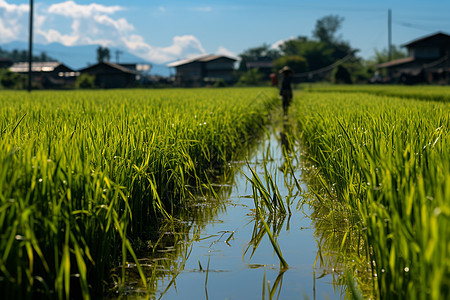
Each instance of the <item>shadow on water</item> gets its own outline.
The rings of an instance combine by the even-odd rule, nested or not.
[[[214,184],[214,194],[204,193],[181,210],[175,221],[166,224],[158,230],[157,238],[134,243],[148,282],[147,290],[141,286],[138,272],[133,264],[127,265],[127,282],[114,289],[111,298],[190,299],[341,299],[347,292],[346,269],[350,269],[352,276],[365,295],[371,295],[371,273],[364,255],[366,249],[360,234],[354,230],[345,209],[336,204],[327,206],[320,196],[324,193],[314,181],[314,167],[305,165],[298,154],[301,149],[290,139],[296,127],[287,120],[277,120],[268,130],[266,139],[258,144],[245,161],[230,162],[227,175],[228,181]],[[261,185],[258,190],[254,183],[259,179]]]

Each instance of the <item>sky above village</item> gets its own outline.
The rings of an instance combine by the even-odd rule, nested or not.
[[[331,14],[343,17],[344,21],[338,35],[353,47],[360,50],[359,55],[365,58],[373,57],[375,49],[381,50],[388,45],[388,9],[392,9],[392,44],[399,46],[417,38],[440,31],[450,34],[450,0],[378,0],[374,1],[354,0],[307,0],[209,0],[177,0],[154,1],[142,0],[125,1],[121,0],[76,0],[72,1],[34,0],[34,42],[44,44],[56,42],[69,46],[95,44],[126,51],[154,63],[163,63],[207,53],[223,54],[235,57],[247,49],[266,44],[274,47],[284,40],[301,36],[311,37],[317,20]],[[0,0],[0,46],[11,41],[28,41],[28,28],[29,0]]]

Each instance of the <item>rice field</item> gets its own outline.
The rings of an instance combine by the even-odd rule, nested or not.
[[[298,138],[305,148],[305,155],[315,168],[314,177],[321,185],[323,193],[317,193],[317,197],[322,206],[343,206],[351,224],[362,233],[364,242],[360,242],[358,251],[369,260],[374,279],[373,287],[376,298],[387,299],[443,299],[448,297],[450,289],[450,104],[446,100],[450,92],[448,88],[412,88],[402,97],[406,87],[352,87],[312,87],[296,96],[295,106],[295,117],[300,127]],[[363,271],[349,263],[350,277],[360,281]],[[340,238],[340,249],[354,237],[346,234]]]
[[[199,199],[198,193],[215,193],[214,183],[230,176],[227,164],[232,161],[244,161],[253,142],[263,139],[265,127],[278,113],[282,117],[276,90],[268,88],[192,89],[32,92],[2,91],[0,99],[0,292],[7,298],[101,298],[108,290],[123,291],[129,265],[135,266],[132,271],[143,289],[151,290],[152,283],[143,270],[137,255],[140,243],[175,225],[180,211]],[[246,179],[252,185],[255,226],[248,252],[253,256],[264,235],[268,236],[279,266],[280,275],[268,291],[271,298],[280,290],[283,274],[289,272],[293,259],[284,259],[290,251],[278,243],[277,237],[286,219],[297,219],[301,206],[311,206],[316,237],[321,240],[313,268],[320,264],[338,266],[340,285],[346,285],[345,293],[348,298],[407,299],[445,299],[450,293],[450,131],[450,88],[444,87],[342,86],[308,85],[296,92],[289,114],[289,130],[285,130],[288,123],[283,119],[283,138],[301,150],[283,148],[285,185],[289,180],[288,197],[281,195],[272,171],[264,166],[262,175],[251,169]],[[307,180],[313,201],[298,203],[290,201],[303,194],[292,159],[298,161],[307,160],[303,181]],[[199,269],[206,272],[205,291],[210,267],[209,257]],[[203,219],[214,219],[214,213],[199,209]],[[184,245],[180,255],[188,256],[188,246]],[[227,243],[235,232],[227,231]],[[262,295],[266,294],[264,273]],[[186,234],[174,238],[184,240]]]
[[[0,144],[0,289],[6,298],[52,297],[57,298],[88,298],[102,295],[111,279],[111,269],[118,266],[121,271],[114,275],[119,286],[125,272],[125,264],[137,260],[130,239],[151,233],[151,229],[172,218],[176,209],[191,197],[193,188],[207,184],[209,179],[230,160],[237,159],[249,141],[257,137],[267,120],[268,114],[276,99],[273,90],[250,89],[204,90],[142,90],[35,92],[31,93],[3,91],[0,97],[0,130],[2,137]],[[147,281],[137,264],[144,286]]]
[[[450,100],[450,90],[448,86],[424,85],[405,86],[379,85],[360,85],[356,86],[348,85],[338,85],[316,84],[312,85],[302,84],[300,87],[308,91],[317,92],[328,92],[333,94],[338,93],[367,93],[382,96],[387,96],[423,100],[449,102]]]

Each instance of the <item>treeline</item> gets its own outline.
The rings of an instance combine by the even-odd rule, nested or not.
[[[267,80],[267,72],[274,72],[287,65],[296,73],[295,77],[298,82],[311,81],[330,81],[336,83],[358,83],[367,82],[373,75],[376,70],[376,65],[389,60],[387,50],[375,51],[373,58],[364,59],[356,55],[359,50],[353,47],[338,34],[342,26],[344,18],[337,15],[329,15],[317,20],[311,37],[302,36],[284,41],[279,46],[275,48],[267,44],[249,49],[238,55],[241,59],[238,72],[241,84],[255,84]],[[265,72],[248,66],[256,62],[273,62],[273,69]],[[395,58],[405,57],[406,53],[393,46]]]
[[[5,50],[0,47],[0,57],[4,58],[9,59],[13,62],[24,62],[28,61],[28,51],[26,50],[21,50],[15,49],[11,51]],[[33,61],[48,62],[55,61],[57,60],[47,55],[46,52],[42,52],[38,55],[33,55]]]

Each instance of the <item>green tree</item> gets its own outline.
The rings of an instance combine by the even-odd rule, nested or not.
[[[251,69],[246,72],[239,78],[238,85],[243,86],[252,86],[261,85],[264,81],[264,74],[260,73],[257,68],[252,68],[254,69]]]
[[[326,46],[325,43],[319,41],[311,40],[305,37],[298,37],[297,39],[293,39],[286,41],[281,45],[280,44],[280,49],[285,56],[300,56],[305,58],[308,66],[308,70],[315,70],[329,65],[334,62],[333,55],[333,50]]]
[[[26,76],[22,75],[12,72],[7,69],[0,69],[0,83],[2,87],[9,89],[22,89],[25,87],[26,81]]]
[[[77,77],[75,86],[77,87],[75,88],[86,89],[95,88],[95,77],[96,76],[85,73],[84,73]]]
[[[383,48],[385,49],[379,50],[375,49],[374,54],[374,55],[367,60],[365,62],[368,71],[367,72],[373,76],[378,68],[378,65],[389,61],[389,52],[387,48]],[[393,45],[391,49],[392,58],[390,59],[394,60],[403,58],[407,57],[407,53],[398,47],[394,45]],[[379,69],[381,75],[383,76],[387,75],[386,69],[381,69],[380,71]]]
[[[319,41],[325,44],[328,49],[332,49],[332,55],[333,62],[346,56],[353,51],[351,47],[348,42],[343,41],[341,36],[337,36],[337,33],[342,26],[344,18],[337,15],[329,15],[321,18],[316,21],[315,27],[313,31],[313,37]]]
[[[387,48],[385,48],[380,51],[376,49],[375,51],[375,55],[370,59],[373,63],[378,64],[384,63],[389,61],[389,52]],[[392,60],[399,59],[407,57],[407,53],[398,47],[394,45],[392,45],[391,52],[392,57],[391,58]]]
[[[248,62],[265,61],[272,61],[280,57],[281,53],[276,49],[272,49],[270,45],[266,44],[263,44],[262,46],[251,48],[247,50],[246,50],[241,54],[239,56],[241,59],[239,67],[239,71],[247,71],[246,63]]]
[[[308,64],[307,60],[303,57],[298,55],[287,55],[277,59],[274,61],[274,65],[276,69],[280,69],[285,66],[289,66],[293,71],[295,73],[299,73],[306,72],[308,69]]]
[[[106,47],[99,46],[97,49],[97,60],[98,62],[109,61],[111,57],[110,54],[110,50]]]
[[[333,83],[336,83],[341,84],[339,83],[347,84],[351,84],[352,82],[351,74],[350,73],[348,69],[343,65],[338,65],[333,71],[332,75],[332,79]]]
[[[18,49],[15,49],[11,51],[4,50],[0,48],[0,56],[10,59],[14,62],[27,62],[28,60],[28,52],[27,50],[23,50],[19,51]],[[45,62],[52,61],[56,61],[55,59],[47,55],[46,52],[41,52],[40,55],[34,55],[33,57],[33,61],[40,61]]]
[[[336,37],[336,32],[341,28],[344,18],[337,15],[328,15],[316,21],[315,27],[313,31],[313,37],[324,43],[328,45],[333,45],[340,39]]]

